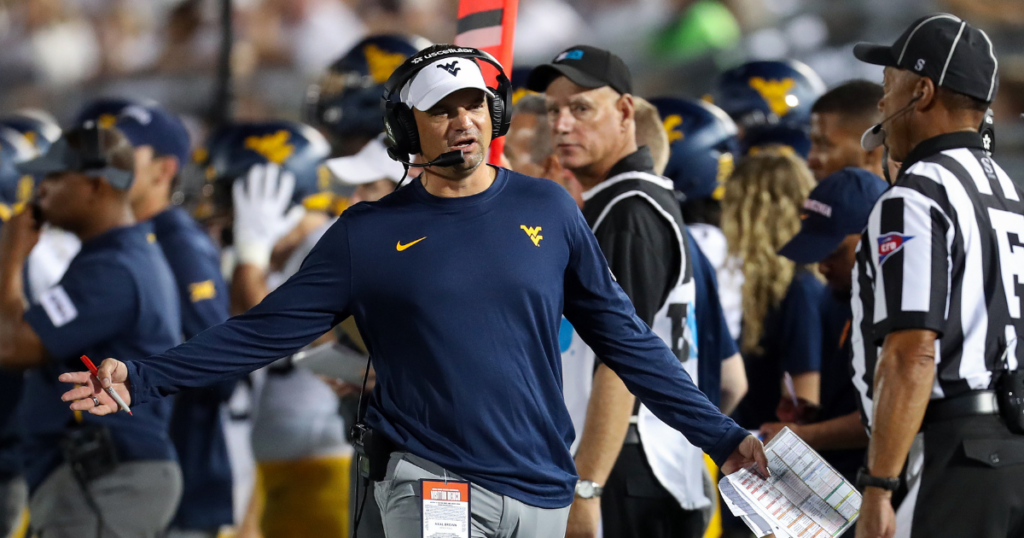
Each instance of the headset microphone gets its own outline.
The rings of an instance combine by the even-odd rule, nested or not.
[[[883,145],[886,137],[886,134],[883,128],[883,124],[903,114],[911,108],[915,102],[923,96],[919,95],[912,99],[903,107],[864,132],[861,138],[861,147],[867,151],[871,151]]]
[[[419,167],[423,168],[432,166],[447,167],[453,166],[461,164],[465,161],[462,150],[458,150],[444,153],[427,163],[413,163],[407,160],[401,158],[399,154],[394,151],[394,148],[387,148],[388,154],[392,159],[405,165],[405,173],[395,188],[396,191],[403,186],[408,177],[409,167]]]
[[[436,158],[426,163],[413,163],[402,158],[389,147],[388,153],[391,158],[396,161],[411,167],[428,167],[432,166],[447,167],[458,165],[464,162],[463,152],[459,150],[443,153]]]

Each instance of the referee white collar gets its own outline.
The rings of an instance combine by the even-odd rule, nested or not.
[[[941,134],[918,143],[908,154],[901,165],[899,177],[914,164],[929,157],[950,149],[967,147],[985,150],[984,143],[980,133],[975,131],[959,131]]]

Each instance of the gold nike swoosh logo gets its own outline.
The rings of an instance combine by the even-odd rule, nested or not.
[[[403,246],[399,240],[396,245],[396,250],[400,252],[403,251],[427,238],[425,236],[421,238],[404,245]]]

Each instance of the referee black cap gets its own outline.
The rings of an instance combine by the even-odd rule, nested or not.
[[[585,45],[578,45],[562,51],[548,64],[541,65],[533,69],[527,80],[527,89],[543,93],[556,78],[564,76],[579,86],[592,89],[608,86],[621,94],[632,93],[632,79],[629,69],[621,58],[607,50]]]
[[[918,19],[900,36],[892,46],[862,43],[856,45],[853,52],[856,58],[867,63],[904,69],[929,78],[938,86],[966,95],[987,103],[992,102],[998,87],[998,64],[991,41],[986,33],[951,14],[935,14]]]

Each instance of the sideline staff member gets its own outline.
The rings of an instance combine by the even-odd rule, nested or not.
[[[694,307],[695,286],[686,230],[670,180],[656,174],[651,148],[637,145],[636,101],[632,94],[632,76],[622,59],[608,51],[588,46],[574,46],[557,55],[551,63],[535,67],[528,80],[528,89],[545,94],[552,139],[558,159],[583,184],[583,213],[613,274],[635,308],[637,315],[668,344],[677,360],[693,378],[698,378]],[[656,418],[646,406],[636,404],[633,396],[609,365],[601,363],[595,370],[585,423],[575,457],[580,476],[568,526],[568,538],[594,536],[600,527],[608,537],[651,536],[701,536],[705,528],[703,509],[712,503],[705,495],[703,455],[681,435]],[[658,121],[654,124],[664,146],[667,138]],[[605,360],[599,349],[594,349],[597,359]],[[647,103],[649,113],[658,113]]]
[[[856,537],[1019,536],[1024,515],[1024,435],[1013,433],[997,413],[1003,402],[993,390],[1002,376],[1018,369],[1024,348],[1017,340],[1024,332],[1019,283],[1024,276],[1019,244],[1024,236],[1024,191],[986,154],[978,129],[998,87],[997,62],[988,36],[955,16],[943,14],[920,18],[891,46],[858,44],[853,53],[862,61],[885,66],[884,95],[879,104],[885,143],[893,160],[903,163],[893,187],[874,205],[857,257],[854,278],[854,376],[871,433],[867,465],[857,480],[865,492]],[[889,499],[907,455],[909,493],[895,516]]]
[[[761,425],[761,432],[767,443],[784,427],[788,427],[815,449],[838,471],[851,481],[855,481],[857,471],[863,464],[868,438],[861,421],[857,403],[857,393],[850,376],[851,347],[849,337],[852,321],[850,305],[852,284],[851,275],[855,262],[857,246],[874,204],[888,186],[880,177],[861,169],[847,167],[822,180],[809,195],[801,213],[801,230],[778,253],[799,264],[817,264],[820,272],[826,279],[830,293],[823,294],[820,306],[822,341],[820,377],[820,406],[812,422],[800,424],[772,422]]]
[[[869,151],[864,149],[860,142],[862,133],[882,119],[878,111],[878,103],[883,95],[882,87],[876,83],[865,80],[855,80],[840,85],[828,91],[817,100],[811,108],[810,125],[810,150],[806,161],[818,182],[846,167],[860,168],[882,177],[883,150],[880,146]]]
[[[190,149],[189,134],[180,119],[158,105],[131,104],[122,110],[115,126],[123,133],[134,148],[135,176],[129,195],[134,215],[139,222],[152,221],[156,240],[172,271],[178,293],[184,339],[188,340],[204,330],[229,318],[229,299],[226,285],[220,273],[220,254],[206,233],[185,210],[171,204],[172,187],[189,157]],[[233,525],[232,475],[222,421],[222,405],[230,399],[236,384],[235,380],[228,380],[215,385],[182,392],[176,397],[169,430],[182,468],[183,484],[182,499],[172,523],[170,538],[185,536],[213,538],[221,527]]]
[[[23,406],[25,434],[26,478],[29,484],[32,527],[42,536],[80,538],[97,534],[119,537],[158,537],[173,517],[181,492],[181,475],[167,431],[172,401],[167,400],[133,408],[134,416],[99,417],[70,412],[64,405],[52,403],[65,388],[53,379],[55,374],[82,369],[78,357],[84,353],[96,358],[114,354],[137,358],[164,351],[180,342],[181,323],[174,279],[159,246],[148,240],[153,226],[134,223],[127,192],[133,180],[133,149],[119,130],[93,127],[79,127],[65,134],[44,156],[24,164],[22,171],[46,175],[38,190],[38,206],[44,220],[77,235],[83,245],[58,285],[42,293],[38,305],[23,309],[21,267],[39,236],[32,212],[26,210],[4,225],[0,238],[0,360],[5,367],[27,369]],[[65,455],[73,455],[90,474],[73,471]]]
[[[498,91],[486,88],[476,59],[497,63],[475,49],[439,44],[410,57],[390,78],[385,100],[392,155],[419,154],[430,161],[452,151],[462,151],[461,163],[427,167],[423,176],[379,202],[357,204],[345,211],[307,258],[299,272],[251,310],[162,355],[127,363],[108,358],[101,366],[100,377],[131,401],[144,402],[193,386],[246,372],[298,350],[352,314],[376,363],[377,383],[365,423],[396,445],[385,480],[376,484],[376,496],[390,538],[419,537],[422,531],[418,491],[420,478],[463,476],[472,483],[473,536],[562,537],[577,475],[569,451],[573,428],[560,394],[558,331],[562,312],[639,396],[731,472],[754,462],[767,473],[762,444],[715,409],[689,380],[670,349],[635,315],[629,300],[613,280],[597,243],[571,198],[555,183],[484,165],[491,138],[505,134],[508,124],[509,81],[501,75]],[[102,415],[115,411],[112,401],[86,373],[62,375],[62,382],[89,384],[65,393],[73,408]]]

